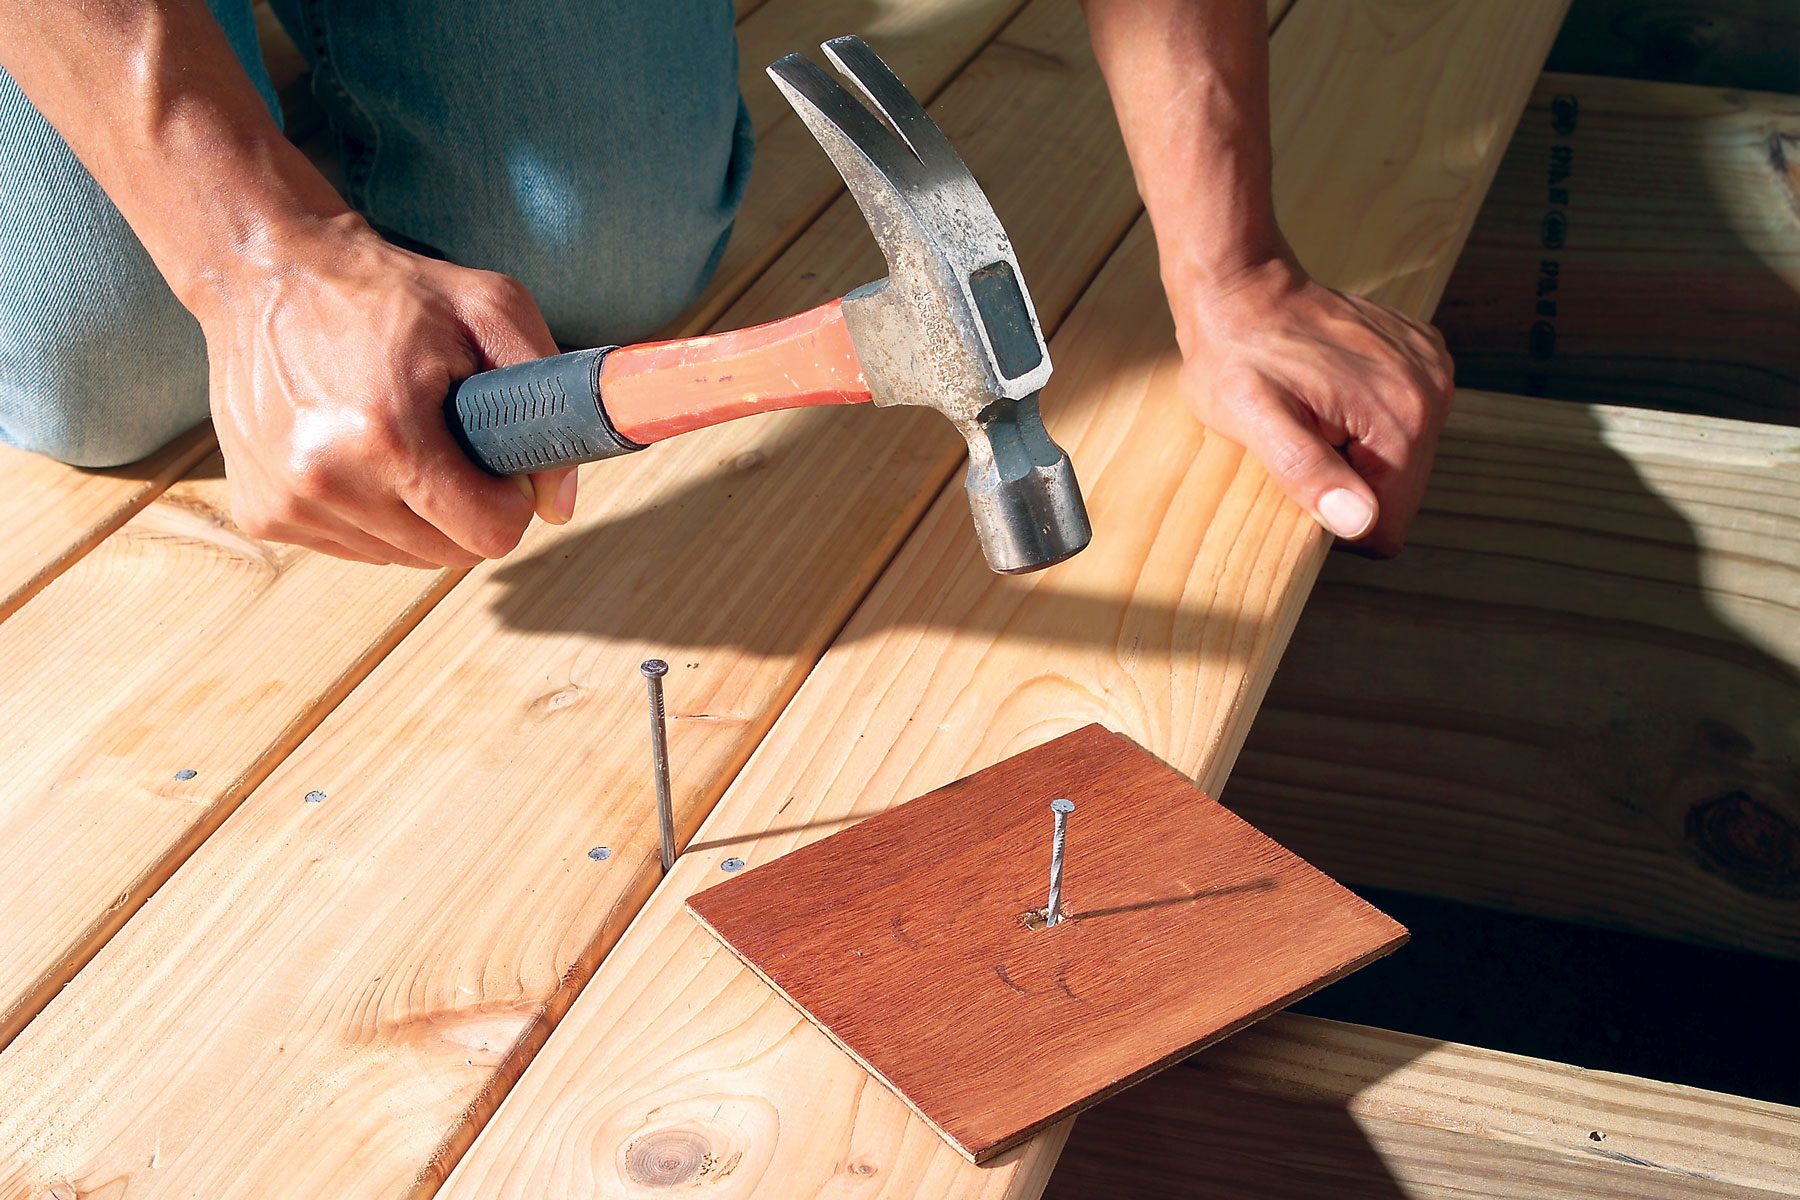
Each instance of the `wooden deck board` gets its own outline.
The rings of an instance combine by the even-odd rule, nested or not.
[[[0,874],[0,1045],[4,1044],[94,952],[445,591],[455,575],[368,568],[245,537],[230,524],[216,456],[182,487],[153,503],[0,629],[0,721],[8,732],[10,786],[0,802],[0,841],[8,868]],[[811,147],[807,167],[779,171],[780,183],[752,190],[733,251],[695,321],[742,293],[769,254],[747,246],[755,236],[786,246],[806,223],[788,207],[842,193],[828,161],[797,120],[785,120],[758,68],[746,72],[764,142],[788,157],[799,140]],[[896,21],[896,41],[876,43],[923,90],[938,90],[1005,19],[1015,0],[913,8]],[[608,490],[635,478],[707,480],[721,468],[746,474],[785,440],[770,429],[760,451],[733,430],[678,463],[658,449],[623,475],[603,463],[588,475],[584,542],[598,561],[606,552],[594,531],[642,512],[637,496]],[[810,255],[857,251],[859,268],[880,261],[854,217],[790,261],[778,288],[757,292],[731,315],[743,324],[781,315],[822,296],[826,284],[806,280]],[[830,6],[783,2],[765,7],[740,30],[747,62],[760,62],[793,45],[810,45],[840,27]],[[1116,192],[1085,260],[1077,255],[1050,278],[1069,300],[1128,218],[1126,193]],[[699,509],[667,535],[679,545],[708,537],[708,513]],[[546,544],[539,540],[497,570],[510,581]],[[935,441],[920,453],[947,465],[951,446]],[[192,781],[171,781],[173,770],[203,769]],[[554,573],[554,559],[539,560],[539,573]],[[457,718],[456,705],[446,701],[445,724]],[[865,419],[852,437],[875,434]]]
[[[1800,518],[1800,432],[1783,426],[1463,392],[1447,428],[1430,491],[1406,554],[1391,564],[1338,556],[1327,565],[1224,801],[1336,876],[1356,882],[1788,957],[1800,957]]]
[[[683,825],[692,830],[958,461],[962,443],[936,414],[874,411],[794,412],[691,436],[587,472],[588,507],[570,528],[537,530],[516,559],[480,569],[446,599],[192,857],[0,1058],[0,1189],[128,1178],[134,1191],[428,1191],[452,1163],[651,887],[656,849],[637,661],[653,650],[669,658],[673,756]],[[1074,6],[1038,3],[961,75],[937,107],[943,125],[992,195],[1018,246],[1040,313],[1053,328],[1139,211],[1112,117]],[[791,310],[879,274],[881,263],[860,215],[846,199],[832,208],[727,317],[734,324]],[[1065,183],[1091,177],[1084,207],[1070,211]]]
[[[4,620],[71,564],[113,532],[210,452],[213,444],[209,427],[193,430],[150,457],[127,467],[96,471],[83,470],[7,446],[0,446],[0,476],[7,484],[0,496],[0,529],[7,531],[0,543],[0,620]]]
[[[1078,1122],[1045,1196],[1050,1200],[1113,1200],[1149,1196],[1185,1200],[1754,1200],[1800,1195],[1800,1112],[1772,1104],[1373,1029],[1288,1015],[1262,1025],[1092,1110]]]
[[[996,579],[978,564],[956,486],[947,489],[812,675],[451,1178],[444,1197],[647,1195],[669,1182],[651,1168],[686,1163],[674,1182],[693,1183],[727,1163],[731,1189],[805,1196],[855,1188],[886,1196],[1031,1196],[1040,1186],[1066,1126],[979,1169],[969,1164],[682,912],[684,897],[717,878],[727,856],[757,863],[1089,720],[1124,731],[1209,789],[1223,780],[1325,548],[1321,533],[1238,448],[1206,435],[1179,408],[1178,363],[1147,227],[1137,228],[1053,343],[1059,374],[1045,398],[1047,416],[1078,464],[1099,536],[1079,558],[1043,575]],[[1560,18],[1561,6],[1301,3],[1279,27],[1274,44],[1277,198],[1301,257],[1328,281],[1364,289],[1419,314],[1430,311]]]

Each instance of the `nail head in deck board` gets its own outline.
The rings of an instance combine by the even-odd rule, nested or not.
[[[978,1162],[1402,945],[1405,929],[1219,805],[1175,771],[1125,737],[1093,724],[983,770],[694,896],[689,911],[966,1155]],[[1084,819],[1068,840],[1063,922],[1047,930],[1024,919],[1043,900],[1045,799],[1073,797]]]

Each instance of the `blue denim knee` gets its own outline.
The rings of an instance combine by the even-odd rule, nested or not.
[[[207,371],[203,340],[197,323],[178,302],[121,215],[9,77],[0,71],[0,441],[87,468],[113,466],[143,457],[207,415]]]
[[[656,331],[695,298],[716,266],[747,181],[755,139],[738,91],[734,9],[729,0],[693,0],[578,6],[485,0],[394,0],[378,5],[326,5],[314,0],[275,0],[285,22],[298,31],[314,67],[313,90],[337,131],[353,203],[379,227],[434,249],[456,263],[512,274],[534,294],[559,342],[581,346],[637,340]]]

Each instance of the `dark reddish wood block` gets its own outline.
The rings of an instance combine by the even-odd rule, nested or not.
[[[1187,779],[1124,737],[1091,725],[888,811],[692,897],[689,909],[731,949],[970,1158],[980,1161],[1399,947],[1405,929],[1198,791]],[[1052,798],[1076,802],[1068,830],[1062,923],[1045,930],[1029,918],[1046,903]]]

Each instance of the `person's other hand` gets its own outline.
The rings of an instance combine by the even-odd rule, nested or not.
[[[1183,356],[1182,393],[1202,423],[1253,452],[1288,494],[1333,533],[1369,553],[1397,553],[1423,496],[1433,455],[1453,391],[1453,368],[1438,330],[1379,304],[1321,286],[1290,261],[1273,259],[1177,301],[1175,311]]]
[[[221,282],[200,317],[209,356],[212,413],[225,459],[232,517],[251,536],[300,544],[341,558],[424,567],[466,567],[507,553],[518,544],[534,511],[555,524],[568,521],[575,503],[575,473],[570,469],[517,479],[495,479],[471,462],[450,434],[442,406],[452,385],[471,374],[558,352],[541,315],[525,288],[505,276],[428,259],[385,243],[361,218],[348,213],[270,238],[246,259],[254,265]]]

